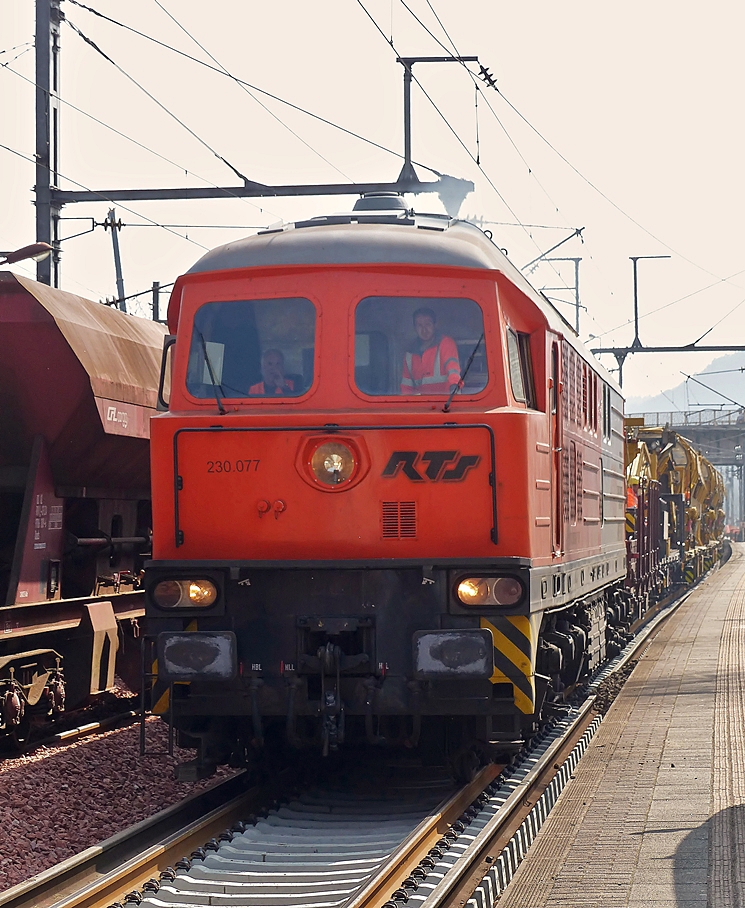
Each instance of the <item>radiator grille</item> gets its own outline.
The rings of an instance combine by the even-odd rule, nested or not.
[[[382,502],[382,538],[417,538],[417,525],[416,502],[412,501],[391,502]]]

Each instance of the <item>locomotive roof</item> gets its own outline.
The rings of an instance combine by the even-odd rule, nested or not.
[[[190,273],[216,270],[273,265],[318,264],[400,263],[452,266],[485,269],[499,268],[508,259],[478,228],[466,223],[431,217],[425,219],[391,219],[386,223],[352,222],[334,224],[334,219],[321,218],[284,229],[264,232],[223,245],[207,253],[190,269]]]
[[[449,266],[501,272],[530,299],[543,314],[549,326],[565,337],[586,359],[593,359],[571,326],[545,296],[535,289],[495,243],[473,224],[439,215],[416,215],[407,211],[405,218],[398,213],[387,216],[356,214],[317,218],[274,230],[269,230],[219,246],[205,254],[189,269],[188,274],[258,267],[291,265],[380,264],[390,263]],[[596,362],[607,381],[616,386],[615,380]]]

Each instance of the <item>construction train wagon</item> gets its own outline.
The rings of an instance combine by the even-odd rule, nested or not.
[[[0,735],[25,740],[34,715],[55,716],[112,685],[115,669],[135,686],[139,669],[138,622],[144,612],[139,576],[150,533],[149,420],[155,409],[164,327],[9,272],[0,272],[0,529]]]

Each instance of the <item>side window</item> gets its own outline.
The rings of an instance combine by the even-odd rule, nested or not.
[[[552,380],[550,398],[550,412],[555,414],[557,411],[559,383],[559,351],[557,343],[553,343],[551,349],[551,374]]]
[[[536,409],[536,400],[530,346],[530,338],[528,334],[516,332],[508,327],[507,332],[507,342],[508,364],[512,389],[515,400],[526,403],[532,409]]]
[[[610,388],[603,381],[602,388],[602,427],[603,439],[610,442],[611,436],[611,397]]]
[[[312,302],[303,298],[279,298],[275,299],[213,302],[202,305],[195,314],[187,375],[187,390],[196,398],[213,398],[216,393],[222,398],[278,398],[295,397],[307,391],[313,381],[316,312]]]
[[[459,298],[389,297],[367,297],[358,303],[355,314],[355,338],[354,373],[356,386],[362,393],[372,396],[446,396],[462,381],[461,394],[472,394],[484,390],[488,379],[486,341],[481,308],[474,300]]]
[[[518,339],[516,333],[511,329],[507,329],[507,340],[508,362],[512,389],[515,400],[522,402],[526,402],[526,396],[520,359],[520,351]]]

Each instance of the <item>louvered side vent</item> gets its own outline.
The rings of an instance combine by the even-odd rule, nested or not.
[[[416,538],[417,532],[416,502],[410,501],[402,502],[382,502],[382,538]]]
[[[399,502],[399,534],[401,538],[416,538],[417,532],[416,502]]]

